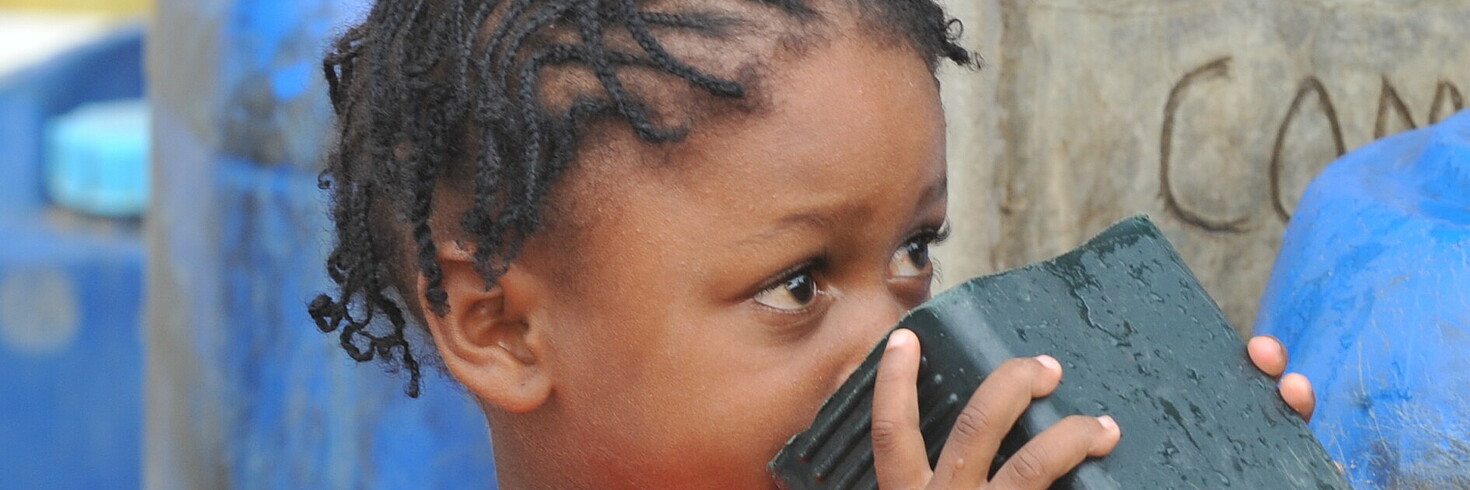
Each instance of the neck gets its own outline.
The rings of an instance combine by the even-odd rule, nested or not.
[[[555,426],[536,423],[541,413],[526,413],[520,414],[506,413],[494,408],[487,408],[486,412],[495,462],[498,488],[505,490],[580,488],[588,487],[587,458],[576,456],[577,450],[568,451],[567,448],[577,448],[576,441],[567,441],[569,431],[558,430]]]
[[[549,468],[555,466],[543,466],[546,462],[537,456],[542,452],[535,450],[533,443],[520,435],[514,426],[505,422],[506,414],[491,415],[487,409],[487,420],[490,426],[490,437],[493,450],[498,488],[505,490],[517,490],[547,488],[553,488],[552,482],[546,480],[551,472],[535,471],[536,468]]]

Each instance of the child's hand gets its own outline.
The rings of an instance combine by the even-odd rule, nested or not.
[[[1110,417],[1069,416],[1034,437],[1003,465],[992,480],[986,480],[999,444],[1034,398],[1047,396],[1057,387],[1062,375],[1061,365],[1048,356],[1008,360],[984,380],[961,413],[935,467],[931,470],[920,430],[916,385],[920,354],[917,336],[907,330],[897,330],[891,335],[879,367],[874,394],[872,429],[876,474],[881,489],[972,489],[977,488],[1044,489],[1086,459],[1108,454],[1120,440],[1120,429]]]
[[[1287,374],[1283,377],[1287,363],[1288,356],[1285,348],[1276,338],[1269,336],[1255,336],[1247,344],[1249,356],[1255,365],[1265,373],[1279,381],[1279,390],[1283,399],[1306,420],[1310,421],[1315,407],[1315,399],[1311,383],[1305,376],[1295,373]]]

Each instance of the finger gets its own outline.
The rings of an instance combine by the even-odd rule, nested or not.
[[[1078,415],[1066,418],[1039,434],[1014,454],[997,473],[991,484],[994,488],[1017,489],[1048,489],[1056,479],[1065,475],[1088,457],[1098,457],[1106,455],[1114,449],[1120,440],[1121,432],[1115,421],[1110,416],[1092,417]]]
[[[922,486],[931,475],[925,446],[919,428],[919,413],[916,388],[919,366],[920,348],[917,337],[910,331],[901,329],[891,333],[879,365],[875,383],[872,415],[871,434],[874,451],[874,466],[880,488],[914,488]]]
[[[1315,409],[1315,401],[1314,390],[1309,380],[1303,375],[1296,373],[1291,373],[1282,378],[1279,387],[1280,393],[1282,397],[1292,409],[1299,413],[1304,420],[1309,422]]]
[[[1051,356],[1039,356],[1035,358],[1016,358],[1004,362],[984,380],[958,416],[934,471],[934,481],[940,484],[939,488],[975,488],[984,483],[995,455],[1003,439],[1034,398],[1048,395],[1056,388],[1062,375],[1061,365]]]
[[[1256,336],[1251,339],[1247,346],[1249,356],[1254,364],[1262,371],[1273,378],[1280,378],[1285,371],[1289,359],[1285,348],[1278,339],[1271,336]]]

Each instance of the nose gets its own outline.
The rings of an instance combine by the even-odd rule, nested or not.
[[[835,378],[835,384],[831,387],[833,391],[852,374],[872,350],[909,310],[907,302],[886,291],[876,291],[871,294],[866,294],[845,298],[846,307],[834,312],[838,317],[830,319],[837,324],[840,337],[836,341],[841,343],[843,359],[840,375]]]

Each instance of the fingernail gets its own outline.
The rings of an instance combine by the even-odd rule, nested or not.
[[[1111,416],[1105,415],[1095,417],[1108,436],[1096,439],[1094,439],[1090,454],[1097,455],[1111,450],[1109,448],[1115,445],[1121,438],[1121,431],[1115,420]]]
[[[1311,384],[1310,379],[1301,373],[1290,372],[1283,375],[1281,379],[1282,383],[1289,381],[1295,384],[1301,384],[1305,386],[1308,393],[1314,393],[1315,389]]]
[[[1035,359],[1048,369],[1057,372],[1062,372],[1062,367],[1056,359],[1048,355],[1040,355],[1035,357]]]
[[[1121,432],[1115,420],[1110,415],[1103,415],[1096,417],[1099,422],[1107,431],[1114,432]]]
[[[890,336],[886,348],[890,350],[903,346],[909,342],[912,335],[904,331],[895,331]]]

